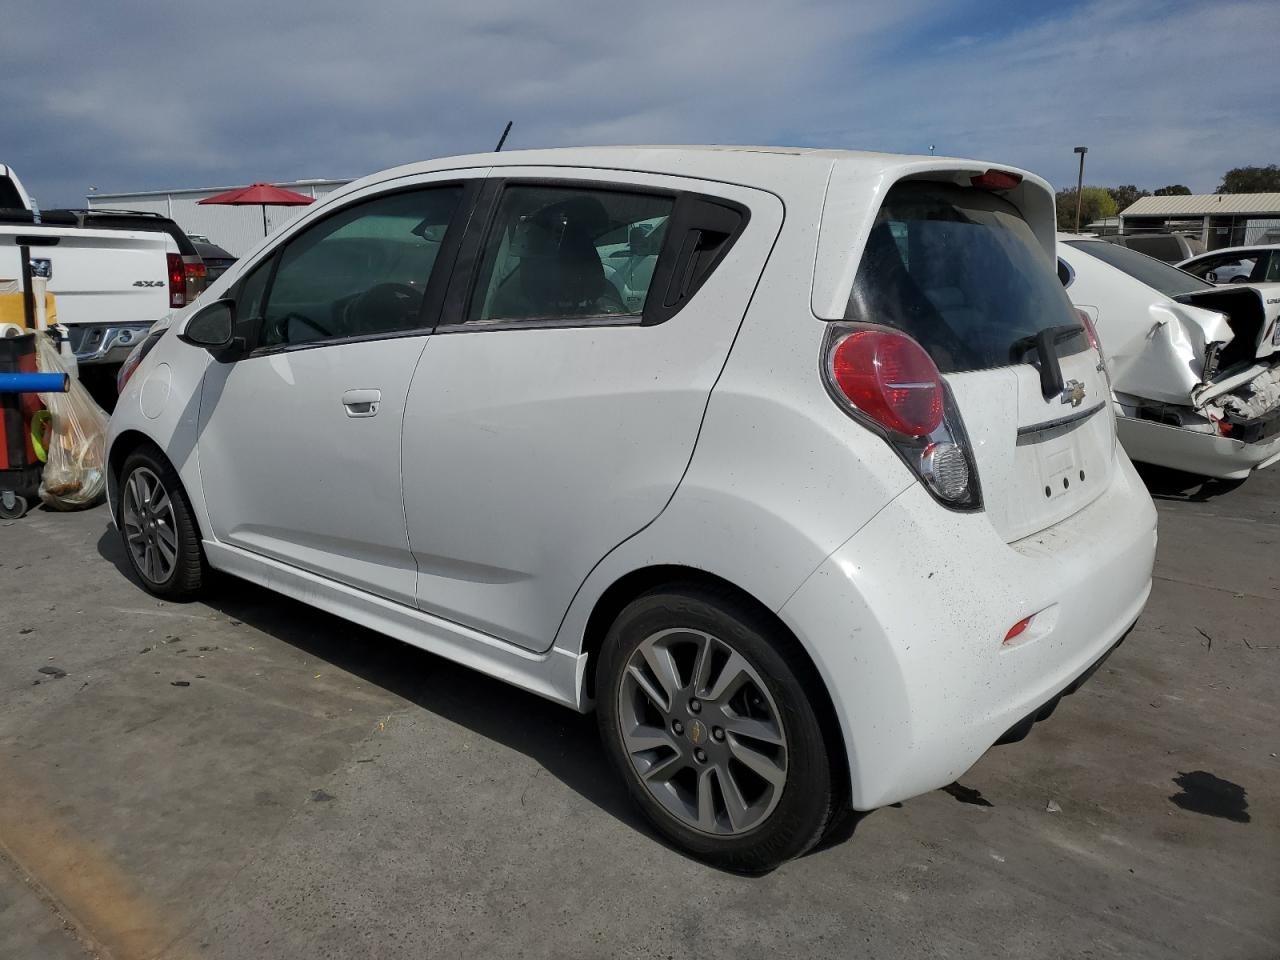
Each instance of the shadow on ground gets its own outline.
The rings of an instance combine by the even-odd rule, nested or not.
[[[611,816],[682,855],[686,855],[656,834],[635,807],[600,744],[594,716],[581,714],[433,654],[243,580],[215,574],[210,595],[201,601],[212,609],[252,627],[338,669],[377,686],[429,712],[530,757],[560,781]],[[824,838],[810,853],[828,849],[849,840],[865,815],[849,810],[835,818]],[[114,527],[108,527],[97,543],[98,553],[125,577],[137,583]]]
[[[1135,463],[1135,467],[1154,499],[1193,502],[1207,502],[1238,489],[1246,480],[1219,480],[1164,467],[1147,464]]]

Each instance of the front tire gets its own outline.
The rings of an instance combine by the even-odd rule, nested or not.
[[[639,808],[660,833],[681,848],[715,866],[740,872],[761,873],[805,852],[821,839],[838,802],[832,766],[818,716],[799,677],[812,673],[778,626],[730,591],[691,585],[664,587],[640,596],[622,611],[604,639],[597,667],[598,721],[604,745]]]
[[[128,455],[121,470],[116,514],[122,541],[130,566],[147,591],[160,598],[179,602],[193,599],[201,593],[206,579],[206,564],[198,528],[188,499],[176,471],[158,451],[148,447],[140,447]]]

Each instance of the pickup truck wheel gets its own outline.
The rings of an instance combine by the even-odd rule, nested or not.
[[[776,628],[730,592],[694,586],[672,586],[644,594],[622,611],[603,642],[597,668],[598,720],[604,745],[642,812],[661,833],[684,850],[713,865],[740,872],[761,873],[805,852],[820,839],[836,805],[836,790],[821,725],[800,679],[802,671]]]
[[[132,452],[126,459],[121,472],[117,513],[122,541],[132,569],[150,593],[168,600],[185,601],[199,595],[205,579],[205,560],[198,531],[188,499],[176,473],[170,464],[155,452],[145,447]]]

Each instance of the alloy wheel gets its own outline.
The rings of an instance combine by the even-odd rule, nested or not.
[[[126,542],[137,570],[150,582],[156,584],[165,583],[172,575],[178,560],[178,539],[172,502],[158,476],[151,469],[139,465],[129,476],[125,484],[122,502],[122,521]]]
[[[786,734],[777,705],[757,670],[728,643],[701,630],[678,628],[659,631],[644,639],[631,654],[620,680],[617,712],[623,748],[646,791],[668,812],[688,828],[719,837],[742,835],[763,823],[777,805],[786,782],[788,759]]]

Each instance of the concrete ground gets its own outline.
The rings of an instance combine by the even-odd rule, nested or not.
[[[1023,742],[991,750],[956,786],[863,817],[849,835],[760,879],[719,873],[666,848],[641,824],[604,761],[591,720],[246,583],[227,582],[210,603],[174,606],[151,599],[130,580],[105,509],[70,515],[40,512],[0,527],[0,958],[82,958],[620,957],[1277,958],[1280,949],[1280,469],[1230,491],[1186,492],[1178,476],[1150,475],[1160,497],[1161,541],[1153,595],[1139,627],[1091,681]]]

